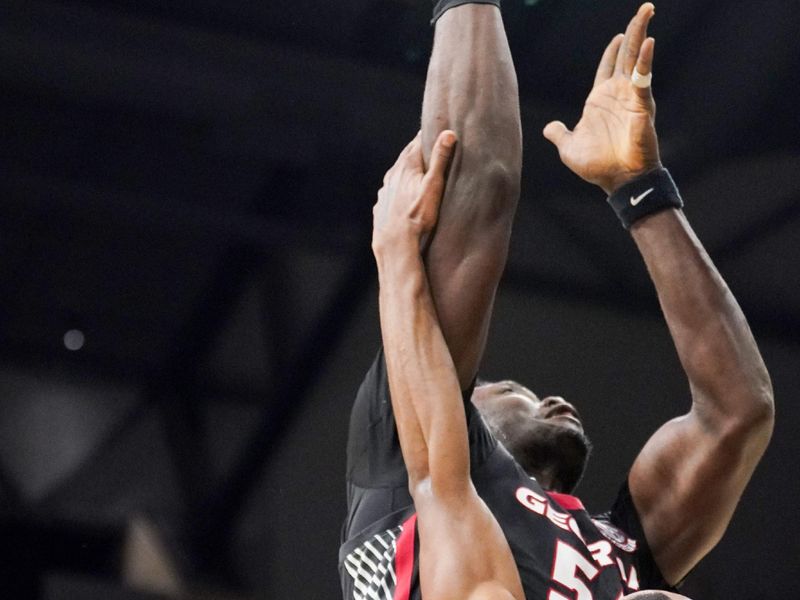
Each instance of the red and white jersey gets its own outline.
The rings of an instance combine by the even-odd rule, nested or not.
[[[465,394],[471,457],[472,477],[475,487],[503,529],[517,564],[526,597],[533,600],[615,600],[640,589],[668,589],[648,549],[627,486],[623,486],[611,510],[601,515],[590,516],[577,497],[546,492],[534,479],[530,478],[490,433]],[[339,555],[339,571],[345,600],[420,600],[418,573],[418,545],[414,512],[396,432],[382,357],[380,353],[359,391],[353,411],[348,446],[348,516],[343,529],[343,541]]]

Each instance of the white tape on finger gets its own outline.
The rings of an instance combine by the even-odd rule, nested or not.
[[[652,77],[652,72],[646,75],[642,75],[635,67],[632,73],[631,80],[633,85],[639,88],[645,89],[651,87]]]

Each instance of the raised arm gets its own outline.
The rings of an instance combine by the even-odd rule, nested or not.
[[[682,365],[689,380],[692,400],[689,412],[665,424],[649,440],[634,463],[629,475],[630,489],[655,559],[667,581],[676,584],[719,541],[727,526],[740,497],[768,443],[773,425],[773,400],[770,379],[741,310],[679,208],[668,208],[639,218],[629,226],[631,234],[646,263]],[[651,179],[660,165],[654,125],[655,108],[650,88],[631,85],[634,68],[643,76],[650,75],[655,41],[645,35],[654,8],[649,2],[641,7],[625,34],[614,39],[605,54],[582,118],[571,133],[562,123],[548,124],[544,135],[557,145],[563,162],[580,176],[619,198],[624,190],[632,206],[644,205],[664,192],[664,182]]]
[[[422,152],[419,136],[405,149],[385,178],[374,212],[373,249],[378,267],[380,288],[379,297],[381,327],[392,403],[402,451],[409,475],[409,486],[413,496],[420,485],[431,485],[439,494],[448,495],[462,491],[469,485],[469,456],[464,408],[456,370],[441,330],[431,296],[421,256],[421,243],[434,227],[444,186],[444,173],[455,142],[454,134],[448,131],[441,135],[434,150],[429,171],[423,176]]]
[[[635,462],[629,476],[631,491],[658,564],[667,580],[676,584],[721,539],[739,500],[771,436],[774,410],[770,380],[746,321],[737,303],[692,230],[682,212],[671,210],[653,215],[633,225],[631,233],[648,267],[681,362],[690,382],[692,403],[689,413],[665,424],[649,440]]]
[[[495,292],[506,261],[512,222],[519,194],[522,146],[517,81],[499,9],[493,5],[466,3],[447,10],[436,22],[434,45],[427,78],[422,113],[422,141],[426,163],[436,136],[445,129],[454,130],[460,138],[452,162],[438,225],[425,259],[428,277],[443,332],[457,369],[462,389],[466,389],[474,377],[485,345]],[[436,1],[437,8],[458,2]]]

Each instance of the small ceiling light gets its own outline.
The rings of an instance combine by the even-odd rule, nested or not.
[[[71,351],[78,351],[85,345],[85,337],[83,332],[77,329],[71,329],[64,334],[63,341],[65,347]]]

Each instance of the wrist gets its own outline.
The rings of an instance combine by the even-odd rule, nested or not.
[[[389,249],[382,249],[375,253],[380,293],[388,295],[396,300],[407,293],[414,295],[418,293],[425,280],[425,269],[419,250],[405,244]]]
[[[683,207],[683,202],[676,186],[668,171],[663,168],[658,168],[625,183],[609,195],[608,202],[615,212],[623,227],[627,230],[637,221],[649,215],[669,209],[675,208],[679,209]]]
[[[379,269],[396,264],[405,264],[410,259],[420,258],[420,241],[419,237],[408,232],[404,232],[392,235],[383,235],[373,236],[372,245],[372,249]]]
[[[653,172],[664,168],[660,160],[655,160],[642,168],[617,174],[601,185],[607,196],[611,196],[621,188],[630,183]]]

